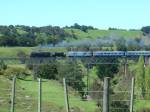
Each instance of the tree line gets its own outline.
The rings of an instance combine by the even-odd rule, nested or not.
[[[48,44],[55,45],[64,41],[65,40],[73,39],[77,39],[79,37],[73,32],[68,32],[64,30],[68,28],[71,29],[78,29],[86,33],[87,33],[88,30],[97,30],[97,28],[95,28],[92,26],[80,25],[77,23],[76,23],[73,25],[68,27],[68,26],[62,28],[58,26],[53,26],[49,25],[49,26],[38,27],[32,26],[33,27],[21,25],[12,26],[14,25],[4,26],[0,26],[0,46],[26,46],[30,47],[31,46],[44,45]],[[142,27],[141,30],[143,33],[143,35],[150,37],[150,26],[144,26],[146,27]],[[116,42],[119,45],[121,41],[122,46],[124,45],[123,40],[121,40],[117,40]],[[120,29],[113,28],[109,28],[109,30],[118,30]],[[138,38],[137,40],[136,38],[135,42],[139,42]],[[135,47],[137,46],[135,45],[134,45]],[[133,44],[132,42],[131,44]],[[118,43],[117,42],[118,41]]]
[[[2,26],[1,24],[0,29],[0,46],[28,46],[28,47],[40,45],[44,45],[48,44],[55,45],[63,41],[68,39],[66,38],[71,38],[75,39],[78,37],[73,33],[69,33],[64,30],[66,28],[70,28],[79,29],[86,32],[89,29],[96,29],[91,26],[86,26],[84,25],[80,26],[79,24],[75,23],[74,25],[69,27],[67,26],[63,28],[62,28],[58,26],[53,26],[49,25],[49,26],[38,27],[32,26],[33,27],[22,25],[16,25]]]
[[[70,37],[71,39],[74,36],[64,31],[64,29],[57,26],[51,26],[37,27],[33,27],[21,25],[17,25],[15,26],[11,25],[9,26],[0,26],[0,46],[36,46],[40,44],[51,44],[55,45],[55,44],[60,42],[66,38]]]

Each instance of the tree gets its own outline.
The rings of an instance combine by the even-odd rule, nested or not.
[[[17,45],[17,41],[15,37],[3,36],[1,36],[0,39],[0,46],[16,46]]]
[[[84,91],[83,93],[85,85],[83,81],[83,78],[86,73],[86,70],[82,63],[78,61],[73,61],[75,62],[71,61],[67,60],[68,61],[63,61],[59,62],[58,67],[58,77],[59,75],[58,79],[61,80],[65,77],[66,79],[66,83],[73,88],[81,93],[82,97],[84,95]]]
[[[137,65],[135,79],[136,77],[136,86],[137,88],[140,92],[143,98],[144,98],[145,94],[144,96],[145,92],[145,82],[144,84],[145,80],[145,73],[144,62],[144,58],[142,55],[140,58],[139,56],[139,60]]]
[[[7,69],[7,65],[5,64],[3,60],[0,60],[0,71]]]
[[[126,40],[124,38],[120,38],[115,41],[117,48],[118,51],[126,51],[127,50],[126,45]]]
[[[101,64],[97,65],[97,70],[98,74],[97,72],[99,78],[102,79],[105,77],[109,77],[113,78],[114,74],[117,73],[118,73],[119,69],[118,67],[120,66],[117,64],[118,63],[118,59],[114,58],[108,58],[110,59],[106,58],[103,58],[102,62],[100,63],[104,63],[108,62],[106,63],[112,62],[110,63],[114,63],[116,64]]]
[[[24,64],[26,60],[27,55],[28,56],[25,51],[20,50],[19,52],[18,50],[17,57],[19,57],[22,64]]]
[[[76,29],[80,29],[82,27],[77,23],[75,23],[74,26],[71,26]]]
[[[38,71],[38,76],[46,79],[56,79],[56,77],[58,73],[56,64],[52,63],[54,64],[44,64],[39,66]]]
[[[142,27],[141,31],[145,34],[150,36],[150,26],[144,26],[146,27]]]
[[[20,37],[22,38],[17,38],[18,44],[18,46],[34,46],[35,44],[34,39],[25,37]]]
[[[36,36],[35,43],[38,45],[43,45],[47,44],[47,40],[48,36],[46,33],[37,33]]]
[[[47,40],[46,40],[48,44],[51,44],[56,45],[59,41],[60,38],[59,35],[55,35],[48,37]]]
[[[15,76],[17,76],[17,78],[19,78],[23,79],[27,76],[31,75],[29,70],[25,68],[16,66],[12,66],[14,67],[8,67],[4,72],[4,76],[9,77],[7,78],[11,79]]]
[[[65,40],[65,38],[73,36],[71,34],[66,32],[64,29],[57,26],[51,26],[37,27],[33,27],[21,25],[17,25],[15,26],[12,25],[8,26],[0,26],[0,46],[35,46],[41,44],[54,44],[54,45],[61,41]]]

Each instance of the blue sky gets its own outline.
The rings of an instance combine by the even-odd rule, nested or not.
[[[141,28],[143,26],[150,25],[150,0],[0,0],[0,25],[19,25],[41,26],[50,25],[55,25],[59,26],[72,25],[76,23],[87,25],[91,25],[98,28],[103,29],[110,27],[112,27],[130,29],[134,28],[137,29]]]

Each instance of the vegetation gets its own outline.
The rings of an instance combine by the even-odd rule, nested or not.
[[[119,67],[117,63],[120,63],[119,62],[116,58],[112,58],[111,61],[111,63],[115,63],[117,64],[108,65],[110,64],[103,64],[105,65],[101,64],[97,65],[97,74],[99,78],[103,80],[105,76],[106,77],[110,77],[113,78],[114,76],[114,74],[118,73],[119,69]],[[104,60],[102,63],[106,63],[110,61],[111,60],[107,58],[105,59]]]
[[[86,39],[98,39],[113,38],[137,39],[141,39],[144,35],[143,36],[143,32],[147,34],[149,30],[148,31],[148,27],[143,27],[140,32],[140,30],[125,30],[113,28],[109,28],[109,30],[102,30],[95,28],[92,26],[78,25],[80,24],[75,23],[74,25],[69,27],[67,26],[63,28],[61,28],[57,26],[52,26],[36,27],[32,27],[20,25],[12,26],[14,25],[4,26],[0,26],[0,46],[22,46],[20,47],[29,46],[27,47],[42,45],[56,46],[63,45],[63,42],[69,42],[78,41]]]
[[[102,103],[100,101],[102,98],[102,93],[88,93],[89,96],[86,96],[88,101],[82,101],[87,94],[86,90],[89,89],[92,91],[103,90],[103,77],[110,77],[112,86],[110,91],[111,97],[110,103],[111,107],[120,108],[129,108],[128,103],[122,102],[111,102],[114,100],[129,100],[129,94],[125,94],[123,95],[116,91],[129,91],[130,85],[130,80],[132,76],[136,76],[136,92],[140,92],[140,95],[136,94],[136,99],[146,100],[150,98],[149,92],[150,86],[150,80],[149,76],[150,72],[150,67],[144,64],[144,57],[140,57],[137,65],[128,65],[129,69],[126,77],[123,75],[123,68],[119,64],[109,65],[93,65],[89,67],[84,64],[84,61],[78,60],[79,61],[73,60],[53,61],[55,62],[50,64],[32,65],[26,65],[23,59],[16,61],[11,61],[11,62],[4,60],[0,60],[0,88],[10,88],[11,80],[14,75],[17,76],[17,89],[22,91],[17,93],[18,96],[25,99],[24,103],[21,100],[17,99],[16,103],[17,111],[22,112],[22,103],[29,108],[23,108],[27,111],[37,111],[36,103],[38,99],[37,98],[37,90],[38,86],[36,81],[31,81],[31,76],[36,73],[37,77],[41,77],[43,80],[43,108],[44,112],[51,111],[60,112],[64,112],[64,104],[63,93],[62,78],[66,77],[66,81],[69,88],[69,93],[70,103],[71,107],[74,112],[92,112],[101,111],[102,107]],[[76,23],[72,26],[69,27],[67,26],[63,28],[52,26],[38,27],[18,26],[0,26],[0,46],[4,46],[0,48],[0,57],[28,57],[32,51],[40,51],[61,52],[65,52],[68,50],[65,48],[43,48],[42,46],[49,44],[49,47],[63,45],[66,47],[74,45],[81,50],[81,49],[88,50],[93,47],[98,47],[101,51],[103,46],[107,48],[104,50],[150,50],[149,35],[149,27],[144,27],[140,30],[127,30],[112,28],[107,29],[109,30],[100,30],[95,28],[91,26],[80,25]],[[146,109],[150,106],[149,102],[139,101],[135,101],[135,109],[138,111]],[[9,99],[8,97],[5,101],[6,106],[1,104],[1,96],[6,98],[5,94],[9,94],[5,91],[1,91],[0,94],[0,106],[2,106],[2,111],[4,112],[8,111]],[[122,61],[122,59],[111,58],[113,59],[109,60],[113,63],[117,63]],[[87,84],[87,73],[90,77],[90,81]],[[103,58],[102,62],[108,62],[107,58]],[[9,46],[22,46],[20,47],[7,47]],[[135,62],[137,60],[128,60],[131,62]],[[30,47],[33,46],[39,46],[41,47]],[[18,63],[20,64],[14,64],[14,62]],[[29,103],[33,104],[32,107]],[[36,72],[34,68],[36,68]]]
[[[84,84],[83,79],[86,73],[86,69],[82,63],[83,62],[75,61],[74,62],[72,61],[66,60],[68,61],[60,62],[59,61],[58,68],[58,79],[61,80],[65,77],[67,81],[67,84],[72,87],[76,90],[79,91],[79,94],[80,92],[82,97],[84,94],[85,82]]]
[[[23,80],[17,79],[16,92],[17,97],[16,98],[15,111],[23,112],[27,111],[28,112],[33,112],[37,111],[38,91],[37,93],[38,87],[38,82],[34,81],[29,77],[27,77],[26,80]],[[43,94],[42,97],[42,110],[45,112],[53,111],[58,112],[65,112],[65,103],[64,98],[63,87],[59,82],[52,80],[43,80],[42,87]],[[76,96],[74,92],[70,92],[69,94],[70,98],[70,106],[74,111],[75,112],[94,112],[96,108],[96,107],[95,103],[91,101],[86,101],[88,102],[83,101],[79,98],[77,93]],[[11,96],[9,95],[11,91],[0,90],[0,95],[2,99],[0,100],[4,103],[1,103],[0,107],[2,112],[8,112],[10,109],[10,98]],[[0,88],[3,89],[11,89],[11,81],[6,78],[2,76],[0,76],[0,83],[1,81]]]
[[[146,27],[142,27],[141,32],[142,30],[144,34],[150,36],[150,26],[144,26]]]
[[[137,68],[136,77],[136,81],[137,87],[136,85],[137,88],[140,92],[143,98],[145,97],[144,93],[145,95],[145,82],[144,84],[145,80],[145,74],[144,61],[144,57],[140,57],[139,60]]]
[[[9,26],[0,26],[0,46],[28,46],[28,47],[32,46],[36,46],[40,44],[54,44],[54,45],[59,42],[63,40],[68,37],[72,37],[72,35],[67,34],[62,28],[58,27],[47,26],[43,27],[32,27],[20,25],[15,26],[11,25]]]
[[[136,88],[140,94],[139,95],[138,97],[141,97],[143,99],[149,99],[150,98],[149,91],[150,83],[149,85],[150,80],[149,76],[150,72],[150,66],[146,66],[144,63],[144,59],[145,58],[141,57],[140,56],[139,61],[137,65],[136,72],[135,78],[136,76]]]
[[[56,78],[58,73],[56,64],[54,63],[50,64],[43,64],[38,66],[38,76],[45,79],[54,79],[55,81]]]
[[[51,101],[49,98],[52,98],[57,95],[46,93],[48,91],[53,92],[51,91],[55,91],[55,89],[59,87],[58,91],[63,95],[62,84],[62,78],[66,76],[67,82],[69,86],[71,106],[72,108],[76,109],[80,112],[90,111],[94,112],[97,107],[99,110],[102,106],[101,102],[97,102],[97,99],[101,99],[102,98],[102,94],[98,93],[88,93],[91,97],[92,101],[81,101],[81,96],[85,95],[86,88],[87,84],[86,82],[87,66],[85,66],[82,62],[78,61],[74,61],[74,62],[67,60],[63,60],[65,61],[59,61],[53,64],[49,65],[41,65],[39,71],[39,76],[43,78],[45,78],[43,84],[43,89],[45,95],[43,97],[44,109],[46,110],[50,110],[49,106],[53,110],[58,111],[63,110],[64,106],[63,98],[64,97],[59,94],[57,97],[63,100],[60,101],[54,100]],[[142,90],[142,86],[144,86],[144,92],[144,97],[141,97],[142,93],[142,91],[140,96],[136,95],[136,98],[149,99],[149,94],[145,94],[145,93],[149,92],[149,75],[150,71],[149,66],[145,66],[145,68],[144,69],[144,64],[143,57],[140,57],[138,64],[134,67],[130,65],[128,66],[133,69],[128,71],[132,73],[132,75],[128,73],[128,76],[123,76],[122,74],[122,70],[121,66],[117,65],[113,66],[109,65],[110,66],[91,66],[89,70],[90,80],[89,86],[90,90],[96,91],[99,90],[103,91],[103,79],[106,75],[107,76],[111,77],[111,84],[113,88],[111,88],[111,94],[116,97],[111,97],[114,99],[126,100],[129,98],[129,94],[126,94],[122,95],[116,92],[117,91],[123,91],[128,90],[126,89],[130,87],[130,79],[135,73],[136,81],[136,92],[139,92],[139,90]],[[22,94],[21,97],[27,96],[24,94],[30,94],[34,99],[32,105],[33,103],[33,109],[32,111],[36,110],[36,105],[37,99],[37,95],[36,91],[37,87],[37,82],[30,82],[28,78],[30,75],[30,78],[33,73],[32,69],[29,70],[24,64],[22,66],[21,64],[17,65],[10,65],[2,61],[1,64],[1,74],[2,80],[6,80],[10,79],[14,76],[12,75],[17,75],[18,79],[18,87],[24,91],[20,93],[17,95]],[[136,110],[139,110],[143,108],[148,108],[150,104],[146,102],[141,101],[137,101],[135,102],[135,106]],[[113,103],[111,103],[111,106],[114,107],[129,108],[127,103],[117,102]],[[120,60],[118,60],[112,59],[112,61],[116,62]],[[33,91],[32,85],[34,85],[34,89]],[[81,104],[86,104],[85,107]],[[20,100],[17,100],[17,102],[21,102]],[[101,106],[99,108],[95,105]],[[1,84],[5,82],[1,81]],[[50,90],[46,89],[50,87]],[[144,103],[145,107],[142,106]],[[81,109],[83,109],[86,108],[84,111]],[[19,80],[19,79],[23,79],[24,80]],[[5,108],[9,108],[7,107],[2,107]],[[24,103],[28,103],[26,101]],[[106,61],[108,60],[103,60]],[[55,80],[50,80],[53,79]],[[58,87],[56,86],[59,85]],[[16,104],[19,105],[18,103]],[[22,108],[24,107],[19,107]]]

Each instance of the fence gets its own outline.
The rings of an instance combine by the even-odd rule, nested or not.
[[[41,101],[43,100],[42,96],[45,95],[54,93],[55,95],[59,95],[59,93],[55,93],[55,91],[52,91],[52,93],[48,92],[47,91],[48,88],[44,87],[43,89],[42,84],[47,83],[46,81],[42,81],[42,79],[39,79],[38,82],[34,81],[34,85],[30,85],[29,81],[28,84],[28,85],[33,87],[30,87],[30,95],[25,93],[24,95],[21,91],[23,91],[27,88],[25,87],[21,89],[20,88],[16,86],[17,81],[19,81],[20,80],[15,78],[17,77],[14,77],[11,84],[12,84],[12,87],[9,86],[9,88],[1,88],[0,91],[2,92],[0,92],[2,96],[0,96],[0,108],[3,110],[0,110],[0,112],[10,111],[11,112],[36,112],[42,112],[45,104]],[[101,91],[102,90],[91,91],[93,90],[85,91],[89,94],[87,94],[85,99],[83,99],[81,100],[89,101],[93,100],[95,98],[90,98],[91,95],[97,93],[99,97],[94,100],[94,101],[98,102],[96,104],[99,109],[99,112],[132,112],[134,111],[133,106],[134,108],[134,101],[135,103],[134,97],[135,93],[134,92],[134,79],[133,77],[131,82],[132,82],[130,86],[131,86],[130,91],[128,87],[128,91],[115,91],[115,94],[111,92],[110,79],[106,77],[104,80],[103,90]],[[73,105],[75,105],[75,101],[76,102],[80,104],[81,103],[79,102],[84,103],[79,100],[80,99],[82,98],[77,99],[70,94],[74,93],[73,94],[76,92],[72,92],[75,90],[68,89],[68,87],[66,83],[66,79],[64,77],[63,81],[64,91],[64,96],[60,96],[63,97],[64,97],[63,100],[65,109],[64,112],[74,112],[75,108],[74,110]],[[59,100],[59,102],[62,102],[62,99],[55,98],[58,96],[50,96],[52,97],[47,99],[47,100],[51,100],[56,101],[54,100]],[[126,95],[125,99],[119,98],[120,94],[122,95]],[[35,86],[36,90],[31,91]],[[80,92],[82,91],[77,91],[77,93]],[[89,104],[93,104],[90,102],[89,102]],[[86,103],[82,104],[81,105],[81,106],[85,104]],[[7,106],[7,102],[9,103]],[[122,104],[124,104],[124,106],[121,105]],[[120,108],[119,105],[119,103],[120,104]],[[20,109],[17,108],[20,107]],[[46,112],[45,109],[44,112]],[[22,108],[25,107],[27,108]],[[32,104],[31,102],[32,100]]]

